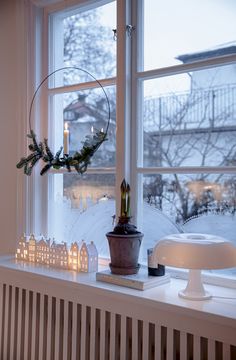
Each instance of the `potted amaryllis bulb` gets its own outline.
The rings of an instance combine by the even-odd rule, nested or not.
[[[141,232],[137,230],[136,226],[130,223],[131,218],[130,201],[131,191],[130,186],[124,179],[121,184],[120,188],[121,194],[121,203],[120,214],[117,225],[115,226],[113,231],[107,233],[106,235],[108,240],[110,252],[110,256],[111,260],[110,267],[111,272],[115,274],[124,275],[136,274],[138,271],[140,266],[138,262],[140,248],[143,236]]]

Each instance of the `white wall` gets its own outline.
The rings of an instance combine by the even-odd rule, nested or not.
[[[209,89],[209,87],[217,87],[230,85],[235,84],[236,72],[236,66],[235,64],[232,64],[228,65],[215,67],[211,69],[208,69],[196,71],[192,73],[192,89],[198,89],[200,88],[205,89]]]
[[[0,3],[0,97],[0,150],[1,158],[0,183],[0,254],[5,253],[14,252],[17,233],[17,213],[18,209],[17,194],[17,182],[21,183],[22,179],[18,174],[19,170],[16,169],[16,164],[18,160],[17,150],[19,147],[19,131],[23,118],[24,111],[23,110],[22,101],[25,96],[23,82],[26,64],[25,48],[21,42],[24,37],[24,0],[1,0]]]

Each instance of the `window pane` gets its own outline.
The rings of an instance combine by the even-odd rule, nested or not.
[[[116,29],[116,1],[114,1],[105,5],[91,9],[91,10],[79,12],[72,16],[66,17],[63,22],[64,44],[64,66],[75,66],[84,69],[89,72],[98,79],[103,78],[112,77],[116,75],[116,43],[112,29]],[[65,72],[64,81],[65,84],[69,84],[84,81],[92,81],[91,77],[88,77],[83,73],[71,70]]]
[[[191,73],[144,81],[143,137],[144,141],[144,150],[143,154],[144,166],[223,166],[236,164],[236,144],[235,140],[236,130],[236,64],[195,71]]]
[[[235,235],[236,231],[236,175],[212,174],[191,174],[193,175],[167,174],[164,175],[158,174],[156,175],[147,175],[143,176],[143,197],[144,201],[143,210],[143,227],[144,237],[142,254],[142,258],[145,259],[146,253],[146,249],[154,246],[156,242],[164,236],[174,233],[184,232],[203,233],[217,235],[225,238],[231,241],[236,245]],[[229,273],[234,270],[225,270]],[[233,273],[236,275],[235,268]]]
[[[115,175],[110,174],[100,175],[86,175],[80,176],[76,174],[67,173],[63,174],[49,175],[52,189],[49,200],[49,236],[59,242],[64,241],[69,244],[75,241],[80,242],[83,240],[89,243],[93,240],[98,249],[99,256],[109,256],[108,244],[105,234],[113,229],[113,216],[115,213],[115,197],[114,193],[115,183]]]
[[[54,142],[59,149],[62,144],[63,132],[63,118],[69,129],[69,155],[73,155],[76,151],[80,151],[87,135],[92,135],[97,131],[101,130],[105,132],[108,122],[108,104],[101,88],[57,95],[54,98],[55,126],[54,133],[55,135]],[[104,142],[92,158],[91,166],[102,167],[111,167],[115,166],[115,145],[116,141],[115,137],[116,119],[116,106],[115,102],[116,100],[115,87],[107,87],[105,90],[109,99],[111,114],[111,120],[108,132],[108,140]]]
[[[229,54],[235,51],[235,28],[236,2],[231,0],[218,1],[190,0],[168,0],[164,1],[158,0],[144,0],[144,69],[147,70],[160,67],[182,63],[215,56]]]

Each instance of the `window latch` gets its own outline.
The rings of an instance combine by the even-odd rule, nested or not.
[[[113,35],[113,40],[117,40],[117,29],[112,29]]]
[[[131,25],[126,25],[126,35],[127,33],[128,37],[131,37],[132,35],[132,33],[135,29],[135,27]],[[112,29],[113,35],[113,39],[116,40],[117,40],[117,29]]]
[[[126,25],[126,32],[128,36],[128,37],[132,37],[132,34],[135,29],[135,27],[131,25]]]

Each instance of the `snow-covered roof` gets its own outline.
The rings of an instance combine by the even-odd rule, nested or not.
[[[176,58],[184,63],[188,63],[194,61],[208,59],[217,56],[222,56],[227,55],[236,54],[236,41],[226,43],[218,45],[204,50],[192,53],[189,53],[177,56]]]

